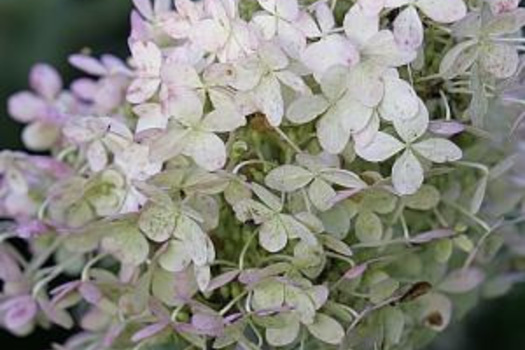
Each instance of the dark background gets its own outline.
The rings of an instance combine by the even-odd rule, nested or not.
[[[10,120],[6,113],[6,100],[9,95],[19,90],[27,88],[27,75],[32,65],[37,62],[47,62],[57,67],[67,83],[78,73],[66,64],[68,55],[87,48],[97,55],[103,53],[113,53],[125,58],[127,54],[126,41],[129,29],[130,0],[0,0],[0,149],[13,149],[22,147],[19,138],[20,126]],[[432,346],[430,350],[525,350],[525,285],[514,289],[507,297],[487,302],[470,314],[467,320],[453,327]],[[21,350],[46,350],[52,341],[61,341],[67,337],[68,333],[60,330],[40,331],[27,338],[17,339],[0,330],[0,348],[12,345]]]

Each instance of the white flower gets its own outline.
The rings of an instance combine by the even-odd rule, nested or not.
[[[202,49],[217,56],[220,62],[225,62],[237,59],[245,56],[251,53],[256,49],[258,42],[257,38],[252,28],[238,16],[237,4],[237,0],[206,0],[204,4],[206,12],[209,15],[195,24],[192,28],[189,38],[193,43]]]
[[[158,46],[153,42],[142,42],[138,41],[131,44],[131,49],[134,65],[136,69],[135,74],[135,78],[128,89],[127,98],[130,103],[138,104],[144,102],[152,97],[159,89],[161,82],[160,76],[162,64],[162,53]]]
[[[181,154],[191,157],[198,165],[207,170],[212,171],[222,168],[226,162],[226,148],[222,139],[215,134],[233,131],[245,123],[244,118],[238,118],[239,114],[235,111],[226,108],[215,110],[205,116],[203,114],[204,104],[194,92],[188,92],[184,97],[185,104],[178,104],[170,110],[175,114],[173,114],[172,122],[165,134],[153,141],[151,145],[151,159],[156,162],[162,162]]]
[[[420,137],[426,132],[429,122],[428,111],[421,101],[418,115],[412,119],[404,120],[398,119],[394,120],[394,126],[403,143],[394,137],[384,132],[378,132],[374,139],[368,144],[364,146],[356,145],[356,153],[362,158],[371,162],[381,162],[386,160],[404,150],[402,154],[395,162],[392,171],[392,180],[395,190],[402,195],[407,195],[416,193],[423,183],[424,179],[424,170],[422,165],[417,156],[419,156],[435,163],[442,163],[460,160],[462,156],[462,151],[454,144],[450,140],[436,138],[432,138],[417,142]]]

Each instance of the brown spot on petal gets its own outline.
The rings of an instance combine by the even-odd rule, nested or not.
[[[439,327],[443,326],[444,321],[443,317],[440,313],[436,311],[428,315],[425,320],[428,325],[434,327]]]

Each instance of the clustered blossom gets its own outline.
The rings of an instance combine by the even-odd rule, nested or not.
[[[46,156],[4,151],[0,155],[0,215],[7,220],[0,238],[0,323],[11,332],[24,336],[38,326],[80,327],[82,332],[53,349],[72,350],[190,348],[239,349],[295,348],[384,349],[416,349],[462,314],[459,300],[500,295],[525,276],[513,259],[525,255],[525,238],[519,233],[524,201],[522,166],[521,115],[513,120],[512,130],[503,131],[493,106],[515,113],[524,102],[520,29],[525,23],[525,13],[514,0],[200,0],[134,0],[129,61],[106,54],[98,58],[76,53],[68,61],[87,75],[65,89],[58,73],[46,64],[37,64],[30,73],[30,90],[10,97],[9,114],[27,125],[21,137],[29,150],[49,152]],[[32,256],[19,254],[13,242],[25,240]],[[498,255],[498,267],[490,262]]]

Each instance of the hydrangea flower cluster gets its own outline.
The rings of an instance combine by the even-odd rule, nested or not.
[[[27,125],[22,136],[27,149],[48,155],[3,151],[0,155],[0,213],[4,219],[0,249],[0,323],[16,335],[26,335],[37,327],[81,328],[80,332],[56,350],[265,349],[419,349],[484,296],[500,295],[525,278],[525,236],[520,233],[524,200],[522,119],[520,108],[524,103],[521,26],[525,25],[525,13],[515,0],[200,0],[134,0],[129,61],[110,56],[71,55],[70,64],[87,74],[65,89],[58,73],[47,64],[37,64],[30,73],[31,91],[18,92],[8,102],[11,117]],[[21,241],[27,243],[30,254],[20,253]]]

